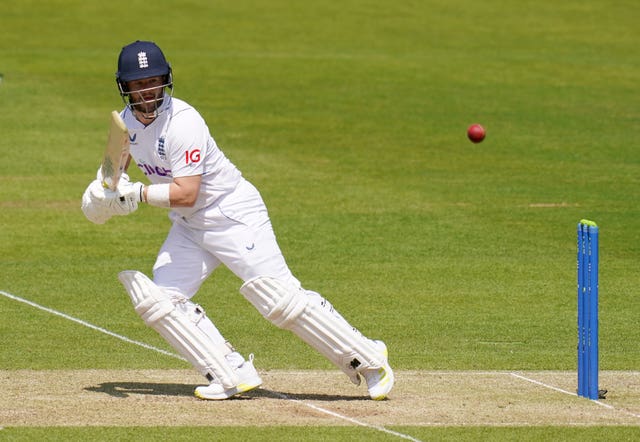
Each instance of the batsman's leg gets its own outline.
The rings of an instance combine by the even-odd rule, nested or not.
[[[394,374],[388,362],[387,346],[381,341],[374,341],[366,338],[333,309],[332,305],[318,294],[283,282],[277,279],[268,277],[258,277],[247,281],[239,290],[260,312],[264,317],[280,328],[290,330],[326,357],[346,374],[358,385],[361,376],[366,379],[369,394],[373,400],[383,400],[394,386]]]
[[[129,294],[136,311],[148,325],[155,330],[199,371],[210,381],[210,385],[196,388],[195,395],[202,399],[221,400],[258,387],[262,382],[252,363],[252,355],[247,362],[226,342],[212,322],[207,317],[203,309],[186,298],[172,296],[139,271],[124,271],[119,274],[119,278]]]

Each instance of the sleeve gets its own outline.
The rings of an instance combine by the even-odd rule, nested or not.
[[[208,140],[210,136],[208,128],[200,115],[193,110],[189,111],[183,111],[173,117],[172,127],[167,137],[168,154],[172,172],[174,178],[179,177],[202,175],[204,171],[204,157]]]

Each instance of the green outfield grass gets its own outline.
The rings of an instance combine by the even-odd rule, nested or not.
[[[601,369],[639,370],[640,157],[638,151],[640,111],[639,76],[640,4],[632,0],[556,1],[378,1],[131,1],[30,0],[3,5],[0,20],[0,134],[0,289],[136,340],[167,349],[167,345],[137,317],[116,275],[122,269],[138,269],[148,274],[170,223],[161,209],[141,207],[136,214],[95,227],[80,212],[80,198],[100,163],[110,111],[122,107],[113,76],[120,47],[136,39],[156,40],[173,66],[176,96],[200,109],[221,149],[263,193],[285,257],[305,287],[319,291],[366,334],[386,340],[394,368],[417,370],[574,370],[576,363],[576,224],[585,217],[600,225]],[[0,369],[181,368],[186,364],[133,346],[0,296]],[[224,269],[206,283],[196,299],[240,351],[258,353],[261,368],[332,368],[296,338],[267,323],[238,293],[240,281]],[[418,439],[628,439],[634,428],[410,428],[400,430]],[[299,429],[220,429],[221,437],[233,440],[319,440],[390,440],[390,436],[359,428]],[[73,429],[8,428],[0,431],[0,440],[142,439],[135,429]],[[489,134],[478,146],[466,140],[466,127],[481,122]],[[159,434],[175,440],[197,434],[194,430],[157,429]]]
[[[593,438],[600,440],[633,440],[637,435],[637,429],[628,427],[612,427],[589,429],[549,428],[522,428],[510,429],[500,428],[488,430],[481,427],[474,428],[406,428],[402,429],[426,440],[450,441],[471,440],[512,440],[536,442],[542,440],[582,441]],[[75,429],[61,428],[52,433],[50,428],[38,428],[19,431],[6,430],[11,441],[45,440],[50,441],[66,441],[75,439],[94,440],[96,431],[100,431],[104,440],[119,441],[123,440],[150,441],[164,440],[181,441],[191,441],[203,437],[202,430],[198,431],[191,428],[176,427],[156,429],[127,429],[111,428]],[[213,440],[236,441],[240,442],[257,440],[270,441],[276,440],[285,442],[308,441],[361,440],[376,442],[403,439],[394,439],[371,430],[366,431],[340,428],[299,428],[293,427],[266,429],[250,428],[229,428],[215,429],[225,435],[221,439],[217,434]]]

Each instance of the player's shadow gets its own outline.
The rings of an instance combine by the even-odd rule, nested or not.
[[[84,390],[91,392],[104,393],[117,398],[127,398],[131,395],[176,396],[185,396],[192,397],[195,389],[196,385],[169,383],[131,382],[106,382],[95,386],[85,387]],[[280,392],[261,388],[259,388],[233,397],[232,400],[240,399],[263,398],[283,400],[316,401],[325,401],[329,402],[342,401],[364,401],[369,399],[364,396],[353,396],[326,394]]]
[[[358,395],[359,396],[332,394],[308,393],[302,393],[280,392],[261,388],[245,393],[247,394],[251,394],[255,397],[261,397],[273,399],[286,400],[311,401],[324,401],[328,402],[349,401],[369,401],[368,396]]]
[[[84,390],[92,392],[104,393],[113,397],[126,398],[132,395],[146,395],[169,396],[192,396],[196,386],[192,385],[172,383],[127,382],[109,382],[103,383],[96,386],[85,387]]]

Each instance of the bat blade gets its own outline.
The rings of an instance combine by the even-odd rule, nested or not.
[[[110,127],[108,139],[101,168],[101,172],[103,177],[103,186],[111,190],[115,190],[124,171],[129,156],[130,146],[129,132],[124,122],[117,111],[112,111]]]

